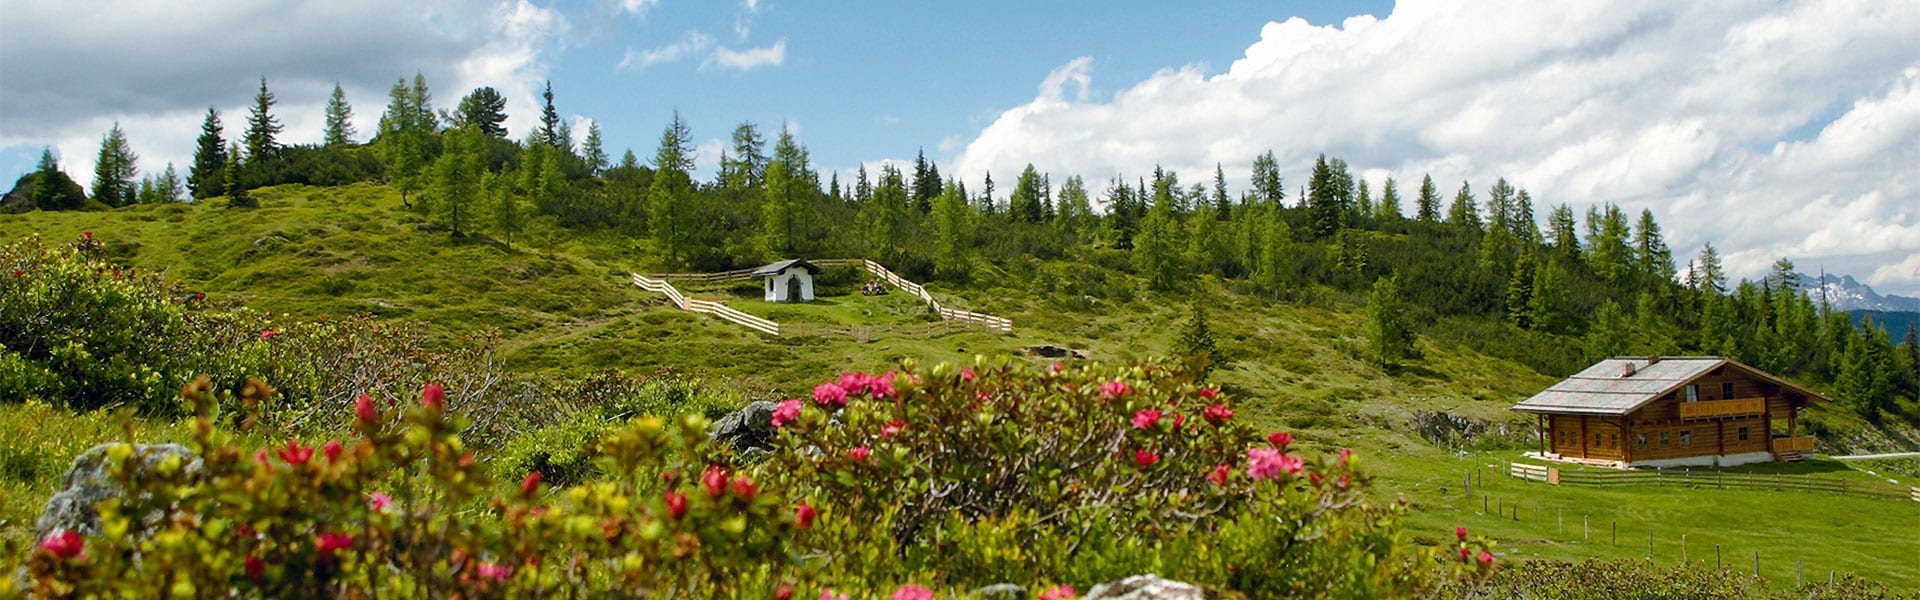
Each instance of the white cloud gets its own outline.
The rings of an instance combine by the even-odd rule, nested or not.
[[[10,1],[0,25],[0,56],[6,57],[0,85],[0,148],[54,146],[62,156],[62,166],[78,180],[89,180],[100,137],[116,119],[141,157],[141,171],[152,174],[172,161],[184,174],[207,106],[219,107],[228,140],[239,137],[260,76],[266,76],[277,100],[274,113],[285,126],[282,143],[316,143],[321,138],[323,104],[336,81],[352,102],[360,140],[370,138],[394,80],[421,72],[426,76],[437,107],[448,108],[472,88],[490,84],[509,99],[509,115],[533,114],[534,94],[545,74],[547,56],[567,31],[568,22],[558,13],[523,0],[480,2],[435,0],[397,5],[365,1],[301,3],[270,7],[240,0],[208,0],[186,11],[167,4],[129,0],[102,0],[79,12],[63,1]]]
[[[1878,291],[1886,292],[1892,289],[1896,294],[1900,290],[1909,290],[1920,289],[1920,251],[1906,255],[1904,260],[1883,266],[1875,270],[1868,279],[1870,284],[1875,286]]]
[[[623,58],[616,66],[616,70],[640,69],[655,64],[677,61],[700,54],[713,42],[712,36],[698,31],[689,31],[682,39],[673,43],[643,51],[628,50]]]
[[[734,24],[734,31],[740,39],[744,40],[749,37],[753,21],[762,8],[761,0],[742,0],[740,12],[736,13]]]
[[[1048,74],[1033,101],[1001,112],[957,157],[953,172],[976,181],[985,171],[1015,173],[1029,161],[1055,174],[1076,173],[1095,179],[1149,172],[1156,163],[1197,178],[1221,162],[1236,182],[1244,182],[1254,155],[1272,149],[1295,188],[1318,153],[1339,156],[1373,179],[1393,174],[1406,189],[1428,172],[1448,191],[1470,178],[1478,191],[1504,176],[1544,204],[1617,202],[1632,212],[1652,208],[1683,261],[1703,241],[1713,241],[1737,275],[1758,276],[1779,256],[1861,274],[1920,251],[1920,187],[1912,179],[1920,150],[1920,57],[1910,40],[1920,28],[1920,4],[1817,0],[1776,3],[1523,3],[1402,0],[1387,18],[1353,17],[1336,26],[1314,26],[1298,18],[1266,25],[1241,58],[1219,74],[1194,66],[1166,69],[1104,97],[1093,91],[1093,62],[1082,56]],[[1820,133],[1812,139],[1793,139],[1810,125]]]
[[[621,11],[639,17],[643,17],[653,8],[659,4],[659,0],[619,0],[619,6]]]
[[[784,64],[786,55],[786,39],[782,38],[771,46],[738,50],[725,46],[717,47],[701,66],[715,65],[724,68],[745,71],[770,66],[779,66]]]

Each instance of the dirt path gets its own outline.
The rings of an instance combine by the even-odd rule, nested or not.
[[[1828,457],[1836,460],[1861,460],[1880,459],[1909,458],[1920,457],[1920,452],[1903,452],[1899,453],[1892,453],[1861,455],[1841,456],[1834,456]]]

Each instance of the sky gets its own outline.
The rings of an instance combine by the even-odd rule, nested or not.
[[[1479,193],[1503,177],[1545,206],[1615,203],[1633,213],[1652,209],[1682,264],[1711,241],[1736,277],[1760,277],[1778,257],[1793,260],[1802,271],[1853,274],[1883,292],[1920,297],[1920,42],[1920,0],[1619,1],[1212,2],[1176,8],[1163,2],[784,2],[780,0],[488,0],[482,1],[94,0],[82,11],[61,0],[0,0],[0,177],[17,178],[50,146],[76,181],[88,182],[103,133],[119,122],[149,174],[170,162],[184,172],[207,108],[220,110],[229,139],[239,134],[262,76],[275,95],[285,143],[318,142],[324,101],[337,82],[353,105],[361,142],[371,135],[394,81],[423,74],[440,109],[480,86],[494,86],[508,99],[508,129],[523,137],[547,82],[578,137],[597,121],[610,148],[648,158],[675,112],[692,127],[701,173],[710,174],[735,125],[753,121],[769,138],[783,126],[808,146],[815,164],[849,181],[854,168],[925,155],[975,190],[993,172],[1002,195],[1028,162],[1054,177],[1081,174],[1096,191],[1114,176],[1139,177],[1163,165],[1191,184],[1221,165],[1235,194],[1245,188],[1253,157],[1273,150],[1291,189],[1300,187],[1318,154],[1341,157],[1377,191],[1389,176],[1407,191],[1430,173],[1448,198],[1466,181]]]

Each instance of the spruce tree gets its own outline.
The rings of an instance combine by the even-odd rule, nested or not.
[[[224,195],[226,152],[223,130],[218,111],[209,106],[200,136],[196,139],[196,148],[187,179],[192,198],[198,200]]]
[[[1532,323],[1531,301],[1537,287],[1535,264],[1530,256],[1524,256],[1513,265],[1506,289],[1505,300],[1508,321],[1519,328],[1536,328]]]
[[[1382,276],[1373,283],[1366,308],[1368,317],[1366,335],[1372,355],[1380,366],[1389,366],[1413,356],[1414,336],[1406,318],[1394,276]]]
[[[1216,168],[1211,197],[1217,218],[1221,220],[1230,220],[1233,216],[1233,208],[1229,198],[1222,164],[1216,163]]]
[[[551,81],[547,79],[542,96],[543,102],[539,129],[535,133],[534,141],[558,148],[561,121],[554,103],[554,96]]]
[[[1468,182],[1463,181],[1462,185],[1456,195],[1453,202],[1449,208],[1447,223],[1453,226],[1476,234],[1480,232],[1482,225],[1476,202]]]
[[[349,145],[354,143],[352,139],[356,132],[351,122],[352,110],[340,85],[336,82],[325,109],[324,145],[332,147]]]
[[[1264,204],[1276,207],[1281,205],[1285,198],[1283,178],[1279,174],[1277,162],[1272,151],[1270,150],[1254,159],[1252,174],[1252,185],[1257,199]]]
[[[588,177],[598,177],[609,167],[609,157],[604,148],[604,143],[601,128],[597,120],[590,121],[587,136],[584,141],[581,157],[587,169]]]
[[[1393,177],[1388,177],[1383,184],[1381,199],[1376,209],[1376,218],[1384,222],[1400,221],[1403,217],[1401,202],[1397,191],[1396,182]]]
[[[765,140],[753,122],[743,122],[732,132],[733,154],[732,159],[722,161],[722,182],[729,189],[739,191],[760,188],[764,183],[769,160],[764,151]],[[783,127],[781,131],[785,132],[788,128]]]
[[[1311,216],[1312,233],[1315,238],[1321,238],[1333,236],[1340,230],[1343,219],[1338,177],[1333,166],[1323,153],[1317,158],[1311,173],[1309,183],[1310,193],[1306,199]]]
[[[1425,175],[1423,179],[1417,199],[1417,220],[1428,223],[1437,223],[1441,220],[1439,211],[1440,199],[1436,187],[1430,175]]]
[[[97,201],[116,208],[134,204],[137,198],[137,156],[133,152],[122,129],[116,121],[103,137],[96,164],[91,190],[92,197]]]
[[[273,157],[280,151],[275,137],[284,129],[276,117],[271,114],[271,108],[276,102],[273,94],[269,91],[266,78],[262,76],[260,80],[260,87],[249,114],[247,131],[245,135],[246,151],[245,160],[248,166]]]
[[[1189,364],[1197,368],[1197,378],[1203,382],[1215,369],[1225,366],[1225,362],[1219,351],[1208,321],[1205,309],[1201,302],[1190,302],[1190,317],[1185,323],[1175,343],[1174,352]]]
[[[258,200],[251,197],[248,193],[242,178],[241,152],[237,145],[230,145],[226,155],[228,160],[224,169],[225,180],[223,185],[228,199],[226,208],[253,208],[259,206]]]

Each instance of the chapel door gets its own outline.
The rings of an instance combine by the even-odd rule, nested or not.
[[[792,276],[787,279],[786,301],[791,302],[799,302],[804,301],[800,279],[798,276]]]

